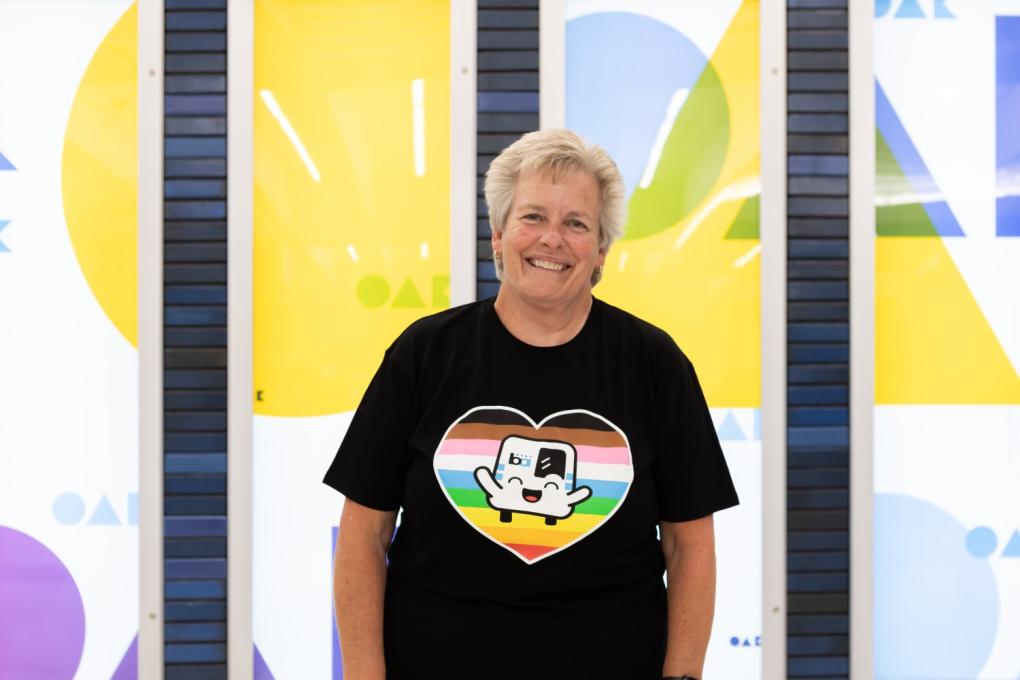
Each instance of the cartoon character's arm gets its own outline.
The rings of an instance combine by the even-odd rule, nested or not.
[[[498,492],[502,490],[502,486],[494,479],[490,470],[483,466],[478,468],[474,471],[474,475],[478,484],[489,497],[495,496]]]
[[[590,487],[582,486],[567,494],[565,498],[566,501],[569,506],[573,506],[587,499],[592,493]]]

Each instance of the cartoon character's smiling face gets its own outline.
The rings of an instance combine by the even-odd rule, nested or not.
[[[576,467],[576,451],[570,443],[559,441],[535,440],[519,436],[509,436],[502,440],[494,474],[486,468],[476,469],[476,478],[487,495],[490,506],[505,513],[520,512],[558,519],[562,519],[572,514],[574,505],[588,498],[590,490],[586,487],[574,490]]]

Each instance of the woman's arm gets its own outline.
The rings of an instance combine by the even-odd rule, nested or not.
[[[334,563],[334,601],[344,668],[344,676],[353,680],[385,680],[385,665],[383,653],[383,610],[386,575],[386,553],[389,547],[395,524],[397,511],[379,511],[346,499],[343,508]]]
[[[660,522],[661,543],[667,570],[668,626],[667,650],[663,671],[663,676],[683,676],[701,677],[714,614],[716,571],[713,517],[709,516],[686,522]]]

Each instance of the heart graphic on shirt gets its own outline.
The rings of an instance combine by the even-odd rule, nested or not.
[[[565,549],[585,538],[605,523],[624,502],[634,477],[630,446],[622,430],[603,417],[586,410],[571,410],[556,412],[538,423],[522,412],[505,406],[482,406],[471,409],[449,427],[433,458],[438,483],[454,508],[470,526],[530,565]]]

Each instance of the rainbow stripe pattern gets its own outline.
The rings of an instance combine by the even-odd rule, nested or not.
[[[586,537],[608,520],[625,499],[633,479],[632,459],[628,441],[623,431],[603,417],[589,411],[575,410],[557,412],[536,423],[523,412],[505,406],[482,406],[471,409],[449,427],[434,456],[434,468],[440,487],[464,520],[482,534],[530,564],[563,550]],[[551,524],[544,516],[514,512],[510,521],[501,521],[501,514],[477,479],[475,471],[484,467],[497,481],[502,479],[505,466],[498,461],[501,444],[508,437],[569,443],[576,453],[576,471],[568,464],[566,476],[567,491],[587,487],[592,493],[575,505],[570,515]]]

